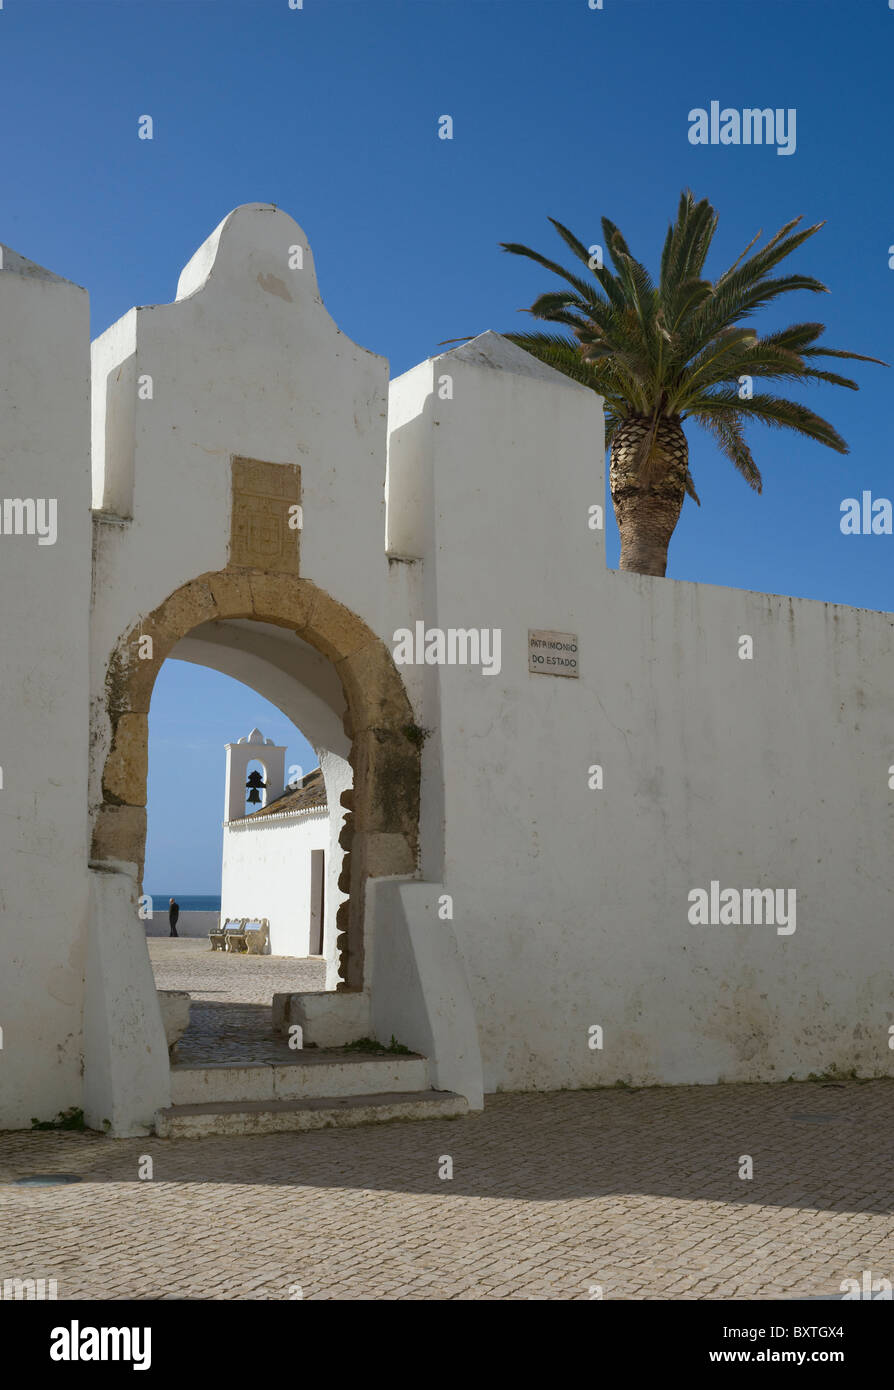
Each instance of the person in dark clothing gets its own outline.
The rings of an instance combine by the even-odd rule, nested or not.
[[[170,899],[169,913],[170,933],[170,937],[178,937],[178,933],[176,928],[179,917],[180,910],[179,906],[172,896]]]

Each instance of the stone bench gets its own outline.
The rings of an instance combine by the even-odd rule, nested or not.
[[[261,919],[255,920],[247,919],[244,923],[244,939],[246,952],[250,954],[262,955],[266,954],[269,946],[269,919]]]
[[[246,919],[226,919],[222,926],[209,933],[212,950],[220,949],[232,954],[266,954],[269,946],[269,919]]]
[[[245,919],[234,921],[228,921],[224,928],[225,944],[224,949],[229,953],[245,953],[246,949],[245,934]]]

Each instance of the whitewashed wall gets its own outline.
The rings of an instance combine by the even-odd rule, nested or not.
[[[457,667],[404,668],[418,723],[431,730],[424,753],[421,879],[453,898],[453,922],[407,922],[407,941],[425,941],[425,930],[454,934],[474,1007],[486,1087],[770,1077],[841,1068],[888,1069],[886,917],[887,749],[881,748],[892,689],[888,617],[797,602],[606,572],[603,533],[589,526],[590,507],[605,504],[600,402],[491,334],[419,367],[391,384],[386,517],[383,505],[384,363],[346,343],[321,308],[312,278],[282,274],[284,244],[307,241],[286,215],[256,205],[231,214],[182,278],[182,299],[121,322],[95,351],[109,371],[155,371],[155,402],[138,404],[133,429],[133,523],[104,530],[98,573],[107,600],[97,622],[106,654],[118,633],[177,584],[226,560],[229,455],[300,461],[306,501],[301,571],[360,615],[387,642],[401,625],[500,629],[503,649],[499,676]],[[725,887],[797,890],[800,926],[789,938],[767,929],[690,927],[688,893],[716,879]],[[573,630],[581,641],[581,679],[528,674],[527,629]],[[97,496],[127,512],[130,426],[125,412],[111,436],[97,440]],[[381,1027],[408,1005],[370,950],[367,973]],[[163,576],[154,565],[155,537],[174,488],[181,506],[168,530],[172,558]],[[430,964],[419,1019],[449,1012],[452,996]],[[858,730],[841,725],[858,687],[867,706]],[[395,924],[385,912],[374,928],[386,960]],[[856,916],[860,952],[848,952],[840,922]],[[737,659],[741,632],[755,637],[755,661]],[[603,791],[589,790],[589,767],[604,766]],[[594,1025],[605,1033],[602,1049],[587,1046]],[[807,814],[810,832],[791,829]]]
[[[303,957],[309,955],[311,898],[310,893],[311,850],[323,850],[329,857],[330,839],[328,814],[324,812],[292,817],[265,817],[253,824],[250,817],[225,827],[221,895],[221,918],[268,918],[270,923],[270,954]],[[334,935],[334,913],[344,895],[338,894],[336,903],[330,903],[327,883],[325,937]]]
[[[894,621],[892,615],[605,570],[604,532],[589,529],[589,507],[604,501],[601,419],[597,399],[488,336],[456,350],[394,384],[406,422],[408,378],[417,393],[414,453],[390,481],[389,510],[410,499],[400,548],[424,556],[427,623],[502,629],[503,667],[498,677],[459,667],[439,667],[436,688],[427,687],[421,722],[436,729],[425,750],[424,827],[427,863],[443,862],[443,880],[476,1008],[486,1088],[774,1079],[840,1070],[890,1075],[889,1025],[894,1023],[892,844],[894,805],[887,778],[894,759]],[[796,889],[797,931],[782,936],[771,926],[690,926],[688,894],[715,881],[725,888]],[[580,640],[580,680],[528,673],[526,632],[539,627],[577,633]],[[453,400],[438,400],[436,383],[445,372],[453,379]],[[739,660],[740,636],[754,637],[754,660]],[[589,789],[590,767],[604,767],[604,789]],[[593,1024],[603,1029],[603,1048],[588,1047]]]
[[[30,1127],[31,1118],[53,1119],[60,1110],[82,1105],[83,1002],[88,920],[87,820],[86,805],[90,575],[88,356],[89,311],[87,293],[2,246],[0,277],[0,517],[4,499],[55,499],[57,512],[55,544],[40,544],[36,535],[0,533],[0,964],[0,1128]]]
[[[176,302],[133,309],[93,344],[93,499],[103,518],[96,530],[91,660],[90,807],[98,807],[111,730],[105,704],[106,671],[116,644],[138,619],[196,575],[225,567],[229,552],[233,455],[302,467],[301,573],[380,633],[391,633],[405,607],[409,579],[403,566],[390,567],[384,545],[384,489],[388,368],[384,359],[352,343],[336,326],[322,303],[307,237],[290,216],[268,204],[248,204],[229,213],[190,260],[180,276]],[[272,638],[258,650],[266,681],[284,685]],[[326,943],[328,983],[335,984],[335,937]],[[317,748],[345,752],[341,728],[337,745],[325,733],[315,740]],[[338,721],[345,704],[341,691],[328,702]],[[151,398],[133,398],[151,380]],[[280,689],[280,708],[294,702]],[[145,997],[144,1008],[157,1011],[156,1000]],[[159,563],[160,536],[164,538],[164,564]]]
[[[94,806],[109,738],[104,686],[109,656],[120,636],[185,581],[227,563],[232,454],[302,465],[302,574],[360,616],[384,640],[413,623],[501,631],[500,674],[454,666],[404,669],[416,719],[424,728],[420,882],[370,888],[367,982],[375,998],[325,997],[430,1050],[439,1084],[479,1089],[783,1078],[835,1069],[885,1075],[892,1070],[891,844],[894,747],[894,619],[887,614],[605,571],[603,531],[590,529],[590,508],[605,503],[599,400],[490,334],[423,365],[392,384],[387,481],[385,471],[387,363],[346,340],[323,308],[302,229],[268,204],[231,213],[184,270],[176,303],[132,311],[94,345],[94,504],[104,512],[97,526],[90,670],[95,711],[89,734],[86,689],[90,554],[86,482],[87,322],[84,293],[8,254],[0,278],[0,447],[5,495],[58,495],[61,534],[54,548],[0,535],[4,660],[0,717],[4,929],[0,942],[0,1025],[4,1030],[2,1124],[21,1124],[79,1102],[118,1133],[138,1132],[164,1098],[163,1035],[127,866],[111,865],[88,914],[86,784],[89,748]],[[282,709],[307,673],[320,726],[340,719],[343,703],[290,641],[224,624],[188,643],[188,660],[210,647],[268,681]],[[716,882],[725,888],[794,890],[797,929],[689,924],[689,893]],[[225,893],[225,914],[277,918],[296,894],[294,873],[263,900],[264,885],[297,855],[276,851],[253,888],[246,863]],[[528,674],[526,637],[534,627],[578,634],[581,679]],[[298,909],[273,949],[306,951],[309,914]],[[299,832],[331,852],[335,828],[322,816]],[[344,770],[321,759],[332,804]],[[133,400],[135,382],[152,376],[152,400]],[[288,843],[288,822],[254,834]],[[288,270],[291,246],[304,248],[304,269]],[[334,928],[327,923],[328,976],[335,959]],[[741,637],[753,639],[753,660],[739,660]],[[603,769],[601,790],[588,785],[595,764]],[[343,760],[345,745],[316,738]]]

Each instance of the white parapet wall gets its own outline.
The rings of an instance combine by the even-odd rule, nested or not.
[[[219,911],[187,911],[181,910],[177,925],[177,933],[182,938],[208,938],[209,933],[223,920]],[[170,929],[168,917],[165,911],[159,909],[154,911],[152,919],[144,922],[146,937],[170,937]]]

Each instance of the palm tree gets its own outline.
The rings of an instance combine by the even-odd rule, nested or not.
[[[564,279],[570,286],[541,295],[528,310],[534,317],[568,326],[570,333],[508,333],[508,339],[605,398],[606,443],[611,446],[610,488],[621,539],[620,569],[658,576],[665,575],[668,545],[687,493],[700,506],[689,470],[685,422],[690,419],[705,428],[754,491],[762,491],[761,475],[743,435],[749,418],[804,435],[844,454],[848,446],[831,424],[794,400],[753,390],[754,379],[794,382],[824,381],[857,390],[855,381],[817,367],[817,358],[847,358],[884,364],[878,359],[818,345],[825,326],[802,322],[762,337],[742,321],[780,296],[795,290],[829,292],[819,280],[802,274],[770,275],[776,265],[818,231],[823,222],[797,231],[800,217],[786,223],[762,249],[750,253],[762,235],[759,231],[732,266],[714,281],[704,278],[703,269],[719,219],[713,207],[685,191],[665,239],[657,287],[611,220],[602,218],[605,249],[615,270],[609,269],[564,226],[550,217],[560,236],[592,274],[586,279],[518,243],[501,243],[505,251],[530,258]]]

